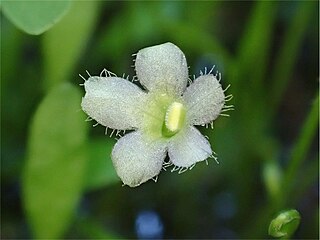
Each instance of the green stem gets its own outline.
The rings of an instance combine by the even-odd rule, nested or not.
[[[313,184],[315,184],[318,178],[319,168],[319,161],[318,163],[319,156],[318,156],[311,162],[301,171],[300,176],[303,176],[303,178],[298,178],[301,179],[301,180],[295,189],[294,194],[291,201],[293,205],[296,205],[299,200],[310,188]]]
[[[299,137],[292,151],[291,158],[289,165],[287,169],[284,174],[283,185],[284,199],[288,199],[288,195],[289,195],[292,187],[292,183],[297,175],[297,172],[302,165],[304,160],[306,159],[306,155],[314,137],[316,133],[316,130],[318,126],[319,116],[319,93],[317,93],[317,97],[314,102],[310,112],[306,120],[302,129]]]
[[[273,74],[271,78],[273,85],[271,86],[270,93],[272,97],[270,97],[272,107],[270,107],[271,111],[271,119],[277,111],[281,98],[288,83],[290,78],[290,76],[293,72],[292,70],[296,62],[297,57],[299,52],[300,46],[306,31],[309,20],[312,15],[312,11],[316,8],[316,2],[302,1],[296,10],[296,14],[290,25],[286,34],[278,55],[275,62]]]

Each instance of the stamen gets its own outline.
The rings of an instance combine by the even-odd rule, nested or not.
[[[186,112],[184,107],[182,103],[177,102],[173,102],[167,109],[165,117],[165,119],[162,132],[165,137],[170,137],[174,135],[181,130],[185,122],[185,118]]]

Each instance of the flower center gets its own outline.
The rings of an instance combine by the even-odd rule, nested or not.
[[[174,135],[179,132],[182,128],[185,122],[185,118],[186,112],[185,108],[182,103],[177,102],[173,102],[167,109],[166,111],[165,118],[162,129],[162,135],[166,137],[170,137]]]

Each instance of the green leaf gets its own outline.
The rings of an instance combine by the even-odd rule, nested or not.
[[[79,109],[81,99],[81,95],[78,89],[68,84],[64,84],[54,89],[44,98],[37,110],[31,125],[30,134],[28,141],[28,156],[23,177],[24,203],[28,219],[35,237],[38,238],[59,238],[67,228],[71,220],[72,215],[81,195],[83,187],[83,181],[86,171],[86,154],[84,146],[86,141],[87,131],[84,114]]]
[[[37,35],[43,33],[49,29],[61,19],[68,10],[71,4],[69,0],[62,1],[2,1],[2,10],[8,19],[17,27],[22,30],[29,34]]]
[[[74,73],[72,72],[92,33],[97,19],[99,2],[97,1],[75,1],[70,10],[63,20],[48,32],[44,34],[43,43],[44,65],[45,82],[44,83],[47,90],[60,83],[69,79]],[[77,75],[72,77],[78,77]]]
[[[108,137],[103,138],[90,141],[89,146],[89,159],[86,178],[85,183],[87,189],[93,189],[103,187],[107,185],[115,183],[120,182],[120,180],[116,173],[112,163],[111,156],[111,152],[113,147],[115,143],[115,140]]]

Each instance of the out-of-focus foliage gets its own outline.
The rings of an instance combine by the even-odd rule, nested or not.
[[[98,12],[99,2],[97,1],[82,1],[74,2],[70,10],[63,20],[57,24],[49,31],[44,34],[43,44],[44,64],[44,74],[46,77],[44,80],[44,86],[47,90],[63,81],[66,81],[72,77],[75,64],[79,61],[81,54],[86,46],[87,43],[95,29]],[[85,21],[82,20],[85,15]],[[58,47],[60,51],[56,51]],[[82,21],[82,24],[78,23]]]
[[[236,2],[203,1],[109,2],[87,1],[49,1],[41,2],[1,1],[1,131],[2,238],[130,238],[267,238],[269,225],[273,217],[281,210],[295,208],[302,214],[300,226],[293,236],[299,238],[318,238],[318,182],[319,172],[318,163],[319,151],[318,142],[319,100],[318,96],[319,4],[315,1],[278,2],[274,1]],[[209,136],[213,148],[218,154],[220,165],[213,162],[197,164],[193,170],[180,175],[161,172],[157,183],[149,182],[137,188],[122,187],[112,165],[110,154],[115,140],[104,134],[105,129],[100,126],[93,128],[94,122],[87,121],[80,107],[82,79],[77,75],[98,75],[104,67],[120,76],[124,73],[134,75],[131,55],[140,49],[169,41],[180,47],[187,57],[191,77],[214,65],[222,74],[222,86],[232,85],[227,92],[235,95],[231,103],[236,109],[229,118],[218,118],[213,130],[200,127],[200,131]],[[47,30],[42,36],[30,36],[15,28],[12,23],[33,35]]]
[[[83,119],[83,113],[78,111],[81,98],[79,90],[70,84],[64,84],[52,90],[41,103],[35,113],[33,121],[31,122],[30,135],[28,139],[28,156],[22,181],[22,185],[24,190],[24,202],[27,215],[35,237],[40,238],[58,238],[68,225],[68,224],[82,192],[83,181],[86,171],[87,163],[86,148],[86,125]]]
[[[110,157],[113,145],[115,144],[115,140],[113,139],[98,138],[93,140],[88,143],[89,154],[89,160],[87,168],[87,176],[85,179],[85,187],[88,189],[100,188],[101,187],[118,182],[119,184],[120,180],[113,168],[112,162]]]
[[[15,1],[3,0],[2,3],[2,10],[8,19],[9,19],[19,28],[27,33],[37,35],[43,33],[51,27],[61,19],[68,10],[70,6],[70,0],[56,1]]]

